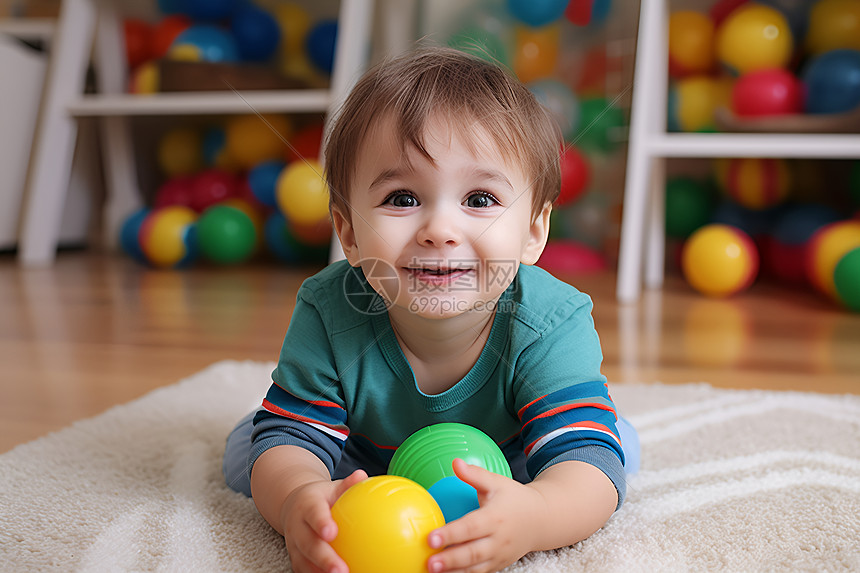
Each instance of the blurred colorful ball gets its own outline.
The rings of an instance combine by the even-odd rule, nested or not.
[[[838,212],[830,207],[818,204],[798,204],[789,206],[779,217],[775,223],[772,232],[773,238],[783,244],[801,246],[806,244],[818,230],[825,226],[843,219]]]
[[[801,78],[806,88],[806,112],[816,114],[823,114],[847,112],[860,107],[860,50],[841,49],[824,53],[812,59],[801,72]]]
[[[811,283],[821,292],[835,300],[837,295],[834,280],[834,270],[840,259],[850,251],[860,247],[860,221],[849,220],[832,223],[818,230],[811,239],[807,251],[807,273]]]
[[[682,271],[687,281],[694,289],[707,296],[718,297],[730,296],[746,289],[754,282],[759,270],[759,256],[757,248],[750,237],[739,229],[724,225],[710,224],[701,228],[691,235],[684,245],[682,253]]]
[[[150,213],[150,209],[143,208],[136,211],[126,218],[120,228],[119,241],[121,249],[135,260],[141,263],[146,263],[146,257],[141,247],[139,239],[140,229],[144,221]]]
[[[772,158],[731,158],[717,160],[716,165],[717,180],[724,193],[739,204],[749,209],[765,209],[781,203],[787,198],[790,190],[791,174],[787,163],[784,159]]]
[[[585,244],[569,239],[559,239],[548,242],[536,265],[552,273],[572,275],[582,275],[606,270],[607,266],[606,260],[599,252]]]
[[[708,223],[714,208],[714,195],[712,185],[708,182],[698,180],[686,177],[676,177],[667,180],[665,192],[665,216],[666,236],[674,238],[686,238],[699,228]]]
[[[803,41],[807,34],[809,19],[809,15],[811,4],[810,0],[755,0],[759,3],[779,10],[785,17],[789,25],[795,44],[795,48],[800,48]]]
[[[525,26],[517,26],[514,33],[513,71],[520,81],[527,84],[537,80],[552,76],[555,72],[559,55],[560,25],[554,24],[541,28],[533,28]]]
[[[804,87],[801,81],[789,71],[782,69],[767,69],[748,73],[741,76],[735,84],[732,93],[732,109],[736,115],[743,117],[760,117],[765,116],[801,113],[804,107],[803,102]]]
[[[171,46],[177,37],[184,31],[191,26],[191,20],[186,16],[177,14],[164,17],[153,26],[151,35],[150,52],[150,57],[157,59],[161,59],[167,55]]]
[[[853,312],[860,312],[860,246],[849,251],[839,259],[834,270],[834,283],[837,300]]]
[[[328,258],[329,248],[329,243],[319,246],[306,245],[294,235],[283,214],[277,212],[270,215],[265,221],[264,230],[265,243],[269,251],[282,261],[292,264],[301,264],[325,262]]]
[[[201,213],[210,207],[229,198],[236,196],[239,182],[234,174],[218,169],[208,169],[200,172],[191,179],[191,206],[196,212]]]
[[[561,169],[561,186],[559,195],[554,205],[560,207],[575,202],[587,190],[591,176],[591,171],[587,159],[573,145],[564,145],[562,150],[560,163]]]
[[[507,0],[507,7],[512,16],[521,22],[531,27],[536,28],[545,26],[558,20],[563,16],[568,4],[568,0]]]
[[[749,3],[734,9],[717,30],[716,51],[719,61],[735,74],[742,74],[762,69],[786,67],[792,57],[793,41],[787,20],[780,11],[770,7],[754,3]]]
[[[860,3],[856,0],[819,0],[812,5],[809,15],[808,31],[806,37],[806,49],[813,54],[821,54],[828,51],[840,49],[847,49],[860,50]]]
[[[723,79],[719,79],[708,76],[690,76],[678,80],[671,85],[668,100],[668,126],[671,131],[696,132],[715,132],[715,111],[721,107],[727,107],[731,96],[731,83]]]
[[[201,134],[195,129],[182,127],[169,130],[160,139],[157,146],[157,158],[158,164],[164,174],[169,177],[183,176],[193,174],[199,170],[203,163]]]
[[[218,26],[207,24],[193,24],[176,36],[168,52],[168,57],[173,60],[199,62],[225,62],[229,63],[239,61],[239,52],[234,38],[230,32]]]
[[[200,251],[207,259],[222,265],[231,265],[244,262],[253,254],[257,243],[257,234],[252,219],[240,209],[222,204],[213,206],[204,211],[197,223],[197,238]]]
[[[288,118],[281,115],[265,114],[261,117],[256,115],[248,115],[236,116],[228,120],[226,126],[226,150],[241,168],[250,169],[256,165],[265,161],[279,159],[283,156],[285,146],[284,141],[290,138],[292,131],[292,127]]]
[[[153,206],[159,208],[170,206],[179,206],[192,207],[193,200],[192,195],[193,177],[173,177],[161,184],[156,191]]]
[[[574,137],[578,126],[579,118],[579,103],[577,97],[569,87],[561,81],[547,78],[533,82],[527,86],[541,104],[548,109],[559,126],[564,139],[568,141]]]
[[[278,206],[290,222],[301,225],[313,224],[329,217],[329,196],[326,182],[323,177],[323,166],[315,160],[307,162],[296,162],[287,166],[282,172],[278,179],[276,193]]]
[[[322,123],[314,123],[303,128],[295,132],[289,140],[289,145],[286,146],[285,157],[288,162],[299,160],[312,159],[317,159],[320,157],[324,131],[324,127]]]
[[[693,11],[682,10],[673,12],[670,16],[668,38],[669,72],[672,77],[681,77],[689,75],[707,73],[713,69],[716,60],[715,55],[715,31],[713,21],[704,14]]]
[[[733,226],[738,228],[756,239],[771,232],[780,212],[780,206],[773,207],[768,209],[750,209],[741,205],[731,198],[724,197],[718,204],[712,213],[710,222]]]
[[[158,64],[155,60],[150,60],[141,64],[131,71],[129,81],[128,89],[129,93],[138,94],[152,94],[157,93],[160,89],[160,72]]]
[[[427,571],[427,559],[439,550],[430,549],[427,539],[431,532],[445,524],[444,516],[431,495],[421,486],[406,478],[388,475],[371,477],[349,488],[332,506],[331,512],[338,529],[337,536],[330,545],[347,564],[351,573],[423,573]]]
[[[280,28],[281,41],[280,46],[281,58],[286,60],[304,53],[305,47],[305,42],[311,23],[310,15],[300,3],[294,2],[278,2],[274,7],[274,16]]]
[[[142,250],[148,262],[154,266],[162,268],[179,268],[189,265],[196,257],[197,251],[195,223],[198,215],[188,207],[178,206],[171,206],[152,211],[145,219],[141,225],[139,232],[139,242]]]
[[[277,207],[276,191],[278,178],[287,164],[279,160],[269,160],[261,163],[252,168],[248,174],[248,180],[251,190],[258,201],[263,204],[270,207]]]
[[[268,12],[251,4],[246,4],[237,9],[230,22],[230,29],[236,41],[240,56],[243,60],[263,62],[271,58],[277,49],[281,38],[280,28],[274,17]]]
[[[238,168],[237,163],[228,151],[226,143],[226,132],[223,127],[218,126],[208,128],[205,132],[202,139],[202,151],[204,164],[208,166],[224,170],[232,171]]]
[[[241,0],[181,0],[183,11],[195,21],[222,21],[230,18],[238,7],[242,4]]]
[[[338,22],[334,19],[320,21],[309,30],[306,38],[305,45],[308,58],[319,70],[327,74],[332,72],[338,29]]]
[[[123,20],[123,28],[125,43],[126,55],[126,59],[129,69],[133,69],[151,58],[151,43],[152,29],[149,23],[139,19],[133,18]]]
[[[750,0],[718,0],[713,3],[709,11],[709,14],[714,23],[715,27],[719,27],[728,17],[732,13],[739,7],[747,3]]]
[[[603,153],[608,153],[616,149],[623,137],[618,132],[624,129],[626,122],[624,112],[605,98],[587,98],[580,101],[580,116],[578,132],[573,142],[582,150]]]
[[[333,236],[333,227],[329,216],[314,223],[302,224],[293,222],[290,226],[290,230],[297,240],[303,244],[312,247],[323,247],[330,244]]]

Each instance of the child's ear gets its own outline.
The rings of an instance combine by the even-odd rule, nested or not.
[[[358,266],[358,251],[355,239],[355,232],[351,222],[338,208],[332,208],[331,213],[333,226],[341,245],[343,251],[346,258],[352,266]]]
[[[531,224],[529,232],[529,238],[523,250],[521,261],[522,264],[531,265],[535,264],[540,257],[547,243],[550,225],[550,216],[552,209],[552,204],[548,202],[544,206],[540,213],[534,219]]]

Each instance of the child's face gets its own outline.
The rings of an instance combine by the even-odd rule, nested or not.
[[[447,318],[475,309],[486,310],[512,282],[520,264],[535,264],[543,249],[548,235],[550,206],[533,219],[531,182],[516,164],[504,160],[487,134],[479,126],[471,130],[473,146],[467,145],[445,120],[429,120],[425,143],[434,163],[410,145],[403,149],[390,121],[381,122],[366,137],[358,158],[356,173],[348,197],[351,208],[351,222],[335,211],[333,218],[348,261],[354,266],[361,265],[372,287],[396,306],[426,317]]]

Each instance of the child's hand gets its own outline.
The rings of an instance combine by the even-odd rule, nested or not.
[[[534,547],[540,518],[545,508],[544,498],[539,492],[512,479],[492,473],[480,467],[466,464],[463,460],[458,459],[453,462],[456,476],[477,489],[480,508],[432,532],[429,538],[431,547],[448,547],[428,560],[429,573],[454,572],[466,572],[473,573],[497,571],[514,562]]]
[[[287,548],[289,555],[294,573],[347,573],[347,566],[329,544],[337,536],[337,526],[331,515],[331,506],[349,487],[367,478],[367,474],[362,470],[357,470],[344,480],[332,481],[327,480],[308,483],[294,490],[286,499],[281,511],[281,521]]]

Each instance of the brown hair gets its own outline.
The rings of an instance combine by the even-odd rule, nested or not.
[[[476,123],[488,132],[506,161],[518,162],[531,184],[533,218],[538,215],[546,203],[552,203],[558,197],[561,179],[559,157],[562,142],[559,128],[547,110],[541,106],[531,92],[515,78],[498,66],[456,50],[442,47],[423,47],[377,65],[360,79],[341,107],[326,136],[325,169],[330,192],[330,207],[350,218],[348,198],[359,149],[368,132],[382,119],[392,118],[402,144],[410,144],[432,161],[424,143],[426,123],[434,114],[441,113],[449,119],[449,123],[468,143],[470,127]]]

